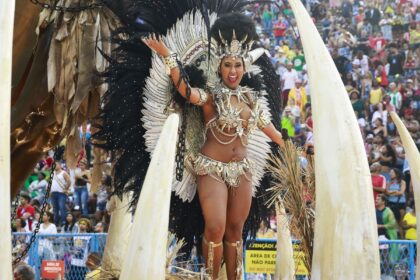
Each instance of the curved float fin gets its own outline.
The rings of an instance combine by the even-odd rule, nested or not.
[[[315,153],[316,201],[315,236],[314,241],[314,253],[312,263],[312,279],[380,279],[377,228],[370,173],[362,138],[358,124],[347,93],[333,61],[313,22],[301,2],[297,0],[288,0],[291,6],[297,22],[307,64],[311,91],[314,126]]]

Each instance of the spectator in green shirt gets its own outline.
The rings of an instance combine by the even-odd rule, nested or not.
[[[300,74],[302,71],[305,64],[305,58],[301,50],[296,46],[296,51],[295,49],[296,54],[295,58],[294,56],[292,63],[293,62],[294,69]]]
[[[365,107],[364,102],[360,99],[360,95],[358,90],[353,88],[350,92],[350,98],[352,105],[353,108],[356,113],[357,117],[357,119],[365,118]]]
[[[269,5],[265,5],[263,15],[263,25],[264,31],[265,33],[270,34],[272,33],[273,25],[273,18],[274,16],[271,10]]]
[[[286,107],[284,110],[282,119],[281,120],[281,125],[282,129],[286,129],[289,137],[294,137],[295,135],[294,122],[293,117],[291,113],[291,109],[290,107]]]
[[[378,235],[384,235],[390,240],[394,240],[398,238],[398,232],[397,234],[398,225],[392,210],[388,207],[386,207],[386,200],[385,195],[381,194],[376,197],[376,214],[378,231]],[[395,262],[399,259],[399,255],[398,248],[396,244],[390,244],[390,252],[389,256],[391,263]]]

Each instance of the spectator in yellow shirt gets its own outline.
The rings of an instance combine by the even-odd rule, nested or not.
[[[373,80],[372,88],[369,94],[370,96],[370,97],[369,101],[371,106],[373,106],[379,104],[382,100],[384,94],[382,88],[381,88],[376,80]]]
[[[281,48],[286,55],[287,58],[289,53],[290,47],[289,49],[288,42],[286,41],[284,41],[282,46],[281,47]]]
[[[409,41],[410,45],[412,48],[416,48],[419,46],[420,42],[420,23],[412,22],[409,31]]]
[[[415,206],[413,201],[411,208],[414,209],[410,212],[406,213],[403,219],[402,224],[403,229],[404,227],[405,233],[405,239],[410,240],[417,240],[416,235],[416,219]]]
[[[295,105],[297,105],[300,109],[300,111],[303,115],[305,111],[305,106],[307,103],[307,97],[306,92],[304,87],[302,87],[302,80],[298,79],[295,82],[295,87],[292,88],[289,93],[288,100],[288,106]],[[302,119],[304,119],[304,116],[302,116]],[[294,102],[290,101],[293,100]]]

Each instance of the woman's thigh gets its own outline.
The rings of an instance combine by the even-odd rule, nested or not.
[[[243,175],[241,181],[239,187],[236,188],[229,192],[228,196],[227,217],[227,227],[231,226],[236,227],[240,227],[242,228],[248,216],[250,210],[252,199],[252,182],[247,180]],[[252,178],[248,173],[247,178]]]
[[[203,176],[198,176],[197,180],[198,186],[198,192],[200,203],[205,221],[206,228],[211,227],[217,227],[224,226],[226,222],[226,213],[228,197],[228,190],[224,182],[221,182],[212,177],[208,175]]]

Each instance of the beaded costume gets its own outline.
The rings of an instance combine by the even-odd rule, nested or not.
[[[205,134],[211,133],[218,143],[225,145],[229,145],[239,138],[243,146],[248,146],[248,137],[253,133],[256,128],[263,129],[272,122],[267,113],[262,110],[259,104],[258,97],[249,87],[239,87],[235,90],[231,90],[221,84],[216,87],[210,88],[210,92],[217,114],[209,121],[205,124]],[[244,176],[246,180],[251,181],[251,177],[254,167],[252,161],[246,158],[240,161],[235,161],[226,163],[215,160],[200,153],[196,154],[189,154],[186,158],[187,168],[197,176],[208,175],[232,188],[239,186],[241,176]],[[251,108],[251,115],[249,119],[245,120],[241,118],[241,109],[237,106],[232,105],[232,98],[236,99],[237,105],[242,102]],[[230,139],[224,142],[218,135],[222,135]],[[197,105],[202,105],[202,97]]]
[[[229,188],[238,187],[240,182],[240,177],[244,176],[246,180],[251,181],[249,174],[252,174],[252,163],[246,158],[240,161],[234,161],[226,163],[215,160],[200,153],[196,155],[187,155],[187,166],[194,174],[199,176],[208,175],[220,182],[226,184]]]

